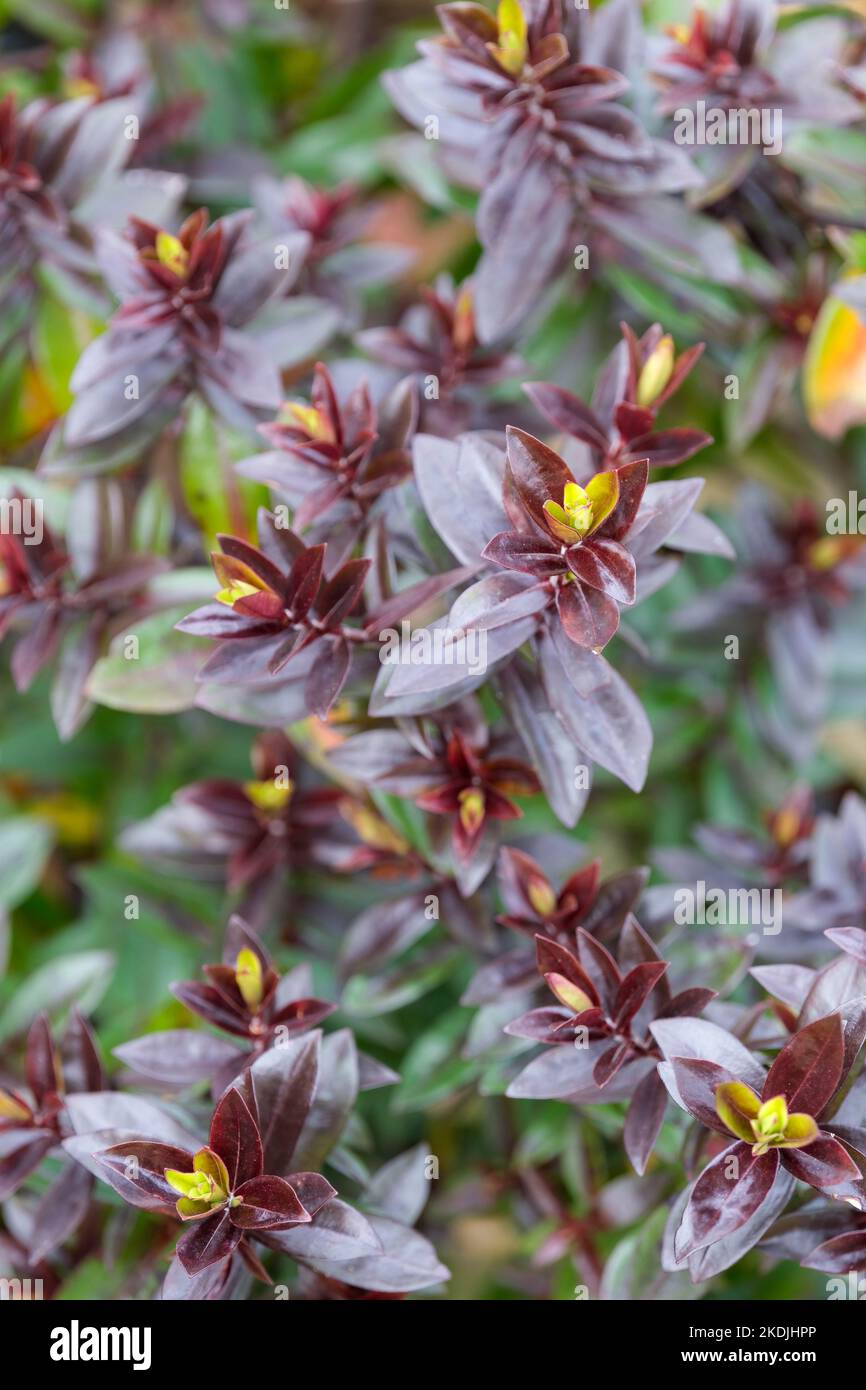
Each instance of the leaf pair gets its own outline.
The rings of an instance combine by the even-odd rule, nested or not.
[[[252,1086],[245,1083],[246,1100],[238,1086],[227,1089],[213,1114],[208,1146],[196,1153],[160,1141],[131,1140],[109,1147],[95,1155],[107,1179],[125,1196],[123,1183],[131,1183],[143,1205],[156,1212],[174,1210],[190,1227],[179,1240],[176,1253],[188,1274],[194,1275],[230,1256],[247,1233],[284,1229],[311,1222],[314,1216],[335,1194],[335,1189],[317,1173],[298,1173],[286,1178],[263,1172],[264,1158]]]

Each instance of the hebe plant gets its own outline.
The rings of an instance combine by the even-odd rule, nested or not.
[[[0,76],[1,632],[9,666],[0,750],[0,903],[9,917],[0,1036],[0,1272],[64,1297],[189,1299],[573,1298],[835,1297],[830,1282],[866,1268],[866,807],[863,798],[863,426],[866,422],[866,22],[856,5],[834,13],[738,0],[703,9],[610,0],[585,8],[550,0],[446,4],[425,15],[417,60],[389,15],[364,39],[241,0],[213,7],[59,5],[2,35],[10,50]],[[776,120],[772,140],[714,138],[751,108]],[[714,139],[693,133],[711,107]]]

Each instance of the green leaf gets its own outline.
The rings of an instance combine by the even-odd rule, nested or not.
[[[375,1015],[400,1009],[429,993],[450,974],[458,959],[458,952],[449,951],[445,954],[428,955],[377,976],[354,976],[347,985],[340,1005],[347,1014],[359,1016]]]
[[[617,1244],[607,1261],[602,1281],[601,1298],[607,1301],[649,1301],[660,1298],[669,1301],[689,1301],[701,1297],[702,1288],[691,1283],[688,1272],[667,1273],[659,1266],[659,1254],[662,1237],[669,1214],[667,1206],[661,1206],[641,1223],[639,1229]]]
[[[196,674],[209,652],[208,646],[196,637],[176,631],[176,624],[189,610],[187,605],[170,608],[142,620],[113,639],[108,654],[97,662],[88,680],[87,694],[96,702],[113,708],[141,714],[169,714],[192,708],[197,691]]]
[[[801,128],[786,134],[784,151],[780,162],[803,178],[807,187],[808,201],[820,212],[831,216],[835,213],[843,215],[846,220],[859,220],[866,211],[866,198],[864,194],[866,167],[866,133],[859,129],[814,126]]]
[[[214,549],[216,535],[221,532],[253,538],[254,521],[257,508],[268,500],[267,488],[240,478],[233,469],[232,464],[256,451],[248,441],[218,425],[205,403],[196,398],[190,403],[180,447],[180,479],[188,509],[201,530],[207,549]]]
[[[393,1108],[399,1112],[420,1109],[449,1098],[460,1088],[472,1083],[483,1065],[479,1060],[465,1060],[459,1050],[467,1020],[465,1010],[458,1008],[439,1018],[434,1026],[417,1038],[407,1053],[402,1070],[402,1079],[394,1095]]]
[[[96,334],[98,325],[79,309],[72,308],[47,290],[39,297],[33,341],[34,358],[59,412],[66,411],[74,398],[69,386],[70,378],[83,350]]]
[[[174,518],[169,494],[164,482],[158,478],[153,478],[144,488],[140,494],[134,515],[132,533],[132,548],[138,552],[166,555],[169,551]]]
[[[63,531],[69,506],[69,491],[38,477],[38,489],[34,486],[37,481],[36,476],[32,470],[21,468],[2,468],[0,472],[0,497],[7,499],[17,490],[26,495],[33,496],[36,490],[43,505],[45,523],[53,530]]]
[[[108,985],[115,966],[115,957],[111,952],[95,950],[57,957],[33,973],[17,990],[0,1019],[0,1038],[5,1038],[25,1031],[34,1018],[43,1011],[53,1016],[64,1012],[75,1004],[85,1013],[91,1012],[100,1001]]]
[[[58,0],[7,0],[5,7],[9,15],[20,21],[26,28],[44,36],[57,44],[81,46],[88,41],[88,28],[83,16],[74,12],[93,8],[88,5],[79,3],[62,3]]]
[[[54,836],[50,825],[35,818],[22,816],[0,821],[0,908],[11,909],[28,897],[40,881],[53,844]]]

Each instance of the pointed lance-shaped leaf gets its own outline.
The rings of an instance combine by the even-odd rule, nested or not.
[[[579,439],[602,456],[607,453],[608,439],[602,426],[589,406],[572,393],[556,385],[545,383],[525,383],[523,389],[540,411],[559,429]]]
[[[866,1269],[866,1225],[861,1229],[842,1233],[827,1240],[816,1247],[801,1262],[803,1268],[815,1269],[825,1273],[841,1275]]]
[[[715,1063],[702,1059],[685,1058],[674,1056],[670,1060],[680,1097],[692,1115],[708,1128],[723,1134],[733,1133],[745,1140],[753,1140],[750,1129],[747,1133],[739,1129],[732,1129],[726,1118],[719,1114],[718,1101],[719,1088],[729,1084],[740,1085],[730,1071]],[[760,1101],[755,1097],[758,1106]]]
[[[209,1267],[225,1260],[233,1253],[243,1236],[243,1230],[232,1222],[230,1209],[226,1205],[212,1214],[200,1220],[190,1222],[177,1244],[176,1253],[187,1274],[196,1275]]]
[[[675,1250],[680,1259],[731,1234],[750,1220],[768,1198],[774,1186],[779,1166],[779,1151],[772,1149],[760,1156],[754,1156],[748,1144],[739,1140],[720,1154],[703,1172],[696,1182],[676,1237]]]
[[[785,1097],[789,1110],[819,1117],[835,1092],[841,1078],[844,1056],[844,1034],[842,1020],[837,1012],[819,1019],[801,1030],[789,1041],[776,1058],[767,1077],[763,1092],[765,1100],[781,1094]]]
[[[293,1186],[283,1178],[272,1175],[264,1175],[253,1178],[242,1184],[235,1192],[235,1197],[240,1199],[239,1204],[231,1206],[230,1212],[233,1223],[245,1230],[271,1229],[311,1221],[313,1216],[305,1207]]]
[[[509,467],[521,503],[545,536],[549,534],[547,515],[544,508],[547,501],[561,502],[567,485],[574,482],[571,472],[561,457],[541,441],[515,427],[507,427],[507,450]]]
[[[232,1086],[222,1097],[213,1115],[210,1131],[210,1146],[226,1165],[231,1190],[235,1190],[242,1184],[262,1173],[263,1163],[262,1141],[254,1118],[238,1089]]]
[[[581,582],[561,583],[556,589],[556,604],[557,612],[567,637],[578,646],[598,651],[607,645],[618,629],[620,620],[619,608],[614,598],[596,588],[585,588]]]
[[[618,603],[629,605],[634,603],[636,595],[636,565],[633,556],[616,541],[599,536],[590,538],[582,544],[570,547],[566,555],[570,569],[585,584],[602,592]]]
[[[31,1026],[27,1038],[25,1066],[27,1081],[38,1104],[42,1104],[48,1095],[62,1093],[63,1085],[59,1058],[50,1023],[45,1014],[39,1014]]]
[[[289,1040],[284,1046],[268,1050],[252,1065],[251,1074],[259,1110],[266,1171],[282,1176],[288,1176],[297,1141],[308,1115],[317,1086],[321,1035],[315,1031],[299,1038]]]
[[[647,486],[648,476],[647,460],[643,459],[619,466],[614,472],[618,485],[618,501],[597,532],[598,537],[619,541],[626,538],[636,518]]]
[[[622,976],[614,959],[608,950],[600,942],[581,927],[577,932],[577,949],[581,965],[592,981],[597,995],[603,1006],[610,1012],[614,1010],[622,985]]]
[[[141,1139],[126,1141],[96,1152],[94,1156],[105,1179],[128,1200],[133,1200],[129,1188],[130,1184],[136,1195],[135,1204],[149,1210],[174,1214],[178,1195],[165,1178],[166,1169],[189,1173],[193,1168],[193,1153],[174,1145]]]
[[[655,1068],[643,1078],[634,1093],[626,1115],[623,1137],[625,1150],[636,1172],[643,1175],[663,1122],[668,1099],[667,1092]]]
[[[860,1182],[863,1176],[859,1168],[842,1144],[830,1134],[821,1134],[804,1148],[781,1148],[782,1160],[788,1170],[795,1177],[818,1189],[833,1188],[844,1183]]]
[[[668,969],[667,963],[663,961],[657,962],[645,962],[634,967],[622,980],[614,1000],[613,1017],[616,1028],[621,1030],[628,1026],[658,982]]]
[[[98,1044],[91,1028],[79,1009],[75,1008],[71,1013],[64,1035],[63,1044],[63,1068],[64,1084],[66,1092],[93,1092],[105,1089],[106,1079]]]
[[[574,954],[564,946],[547,937],[535,935],[536,955],[539,972],[543,975],[553,974],[560,975],[584,992],[595,1005],[599,1002],[599,995],[593,980]]]

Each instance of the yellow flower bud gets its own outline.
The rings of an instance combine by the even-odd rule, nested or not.
[[[779,1095],[762,1103],[750,1123],[755,1142],[752,1147],[752,1153],[758,1157],[772,1148],[803,1148],[812,1143],[819,1133],[818,1125],[812,1116],[804,1113],[789,1113],[785,1096]]]
[[[172,1169],[164,1169],[164,1176],[170,1187],[181,1194],[176,1204],[178,1214],[183,1220],[205,1214],[224,1203],[228,1199],[230,1184],[229,1175],[223,1160],[213,1151],[206,1147],[193,1156],[193,1172],[183,1172]]]
[[[263,974],[261,961],[257,953],[250,948],[243,948],[238,954],[236,961],[235,977],[238,988],[248,1008],[253,1011],[257,1010],[262,1002],[263,992]]]
[[[789,848],[797,838],[801,828],[801,818],[798,812],[791,806],[782,806],[774,818],[772,824],[772,833],[777,844],[782,848]]]
[[[87,98],[99,99],[101,93],[99,85],[95,81],[82,77],[71,77],[64,84],[64,93],[71,100]]]
[[[233,606],[240,599],[261,591],[255,586],[243,581],[238,580],[231,583],[231,585],[218,591],[215,596],[216,600],[229,606]]]
[[[473,834],[480,828],[485,816],[485,799],[482,791],[474,788],[466,788],[459,793],[460,808],[459,813],[460,822],[467,834]]]
[[[18,1122],[26,1122],[30,1120],[31,1116],[28,1108],[5,1090],[0,1089],[0,1119]]]
[[[670,335],[665,335],[661,339],[644,364],[637,383],[636,397],[638,405],[645,407],[651,406],[668,384],[673,371],[675,356],[675,350],[673,340]]]
[[[469,351],[475,342],[475,320],[473,296],[469,290],[463,290],[460,294],[455,305],[453,327],[453,340],[456,348],[461,351]]]
[[[759,1109],[757,1117],[752,1121],[753,1130],[759,1139],[774,1137],[781,1137],[784,1133],[788,1118],[787,1104],[784,1097],[780,1095],[762,1103]]]
[[[528,897],[533,908],[540,917],[550,917],[556,909],[557,902],[556,895],[551,886],[546,880],[539,878],[534,878],[528,886]]]
[[[591,478],[585,488],[572,480],[565,484],[562,506],[549,498],[543,505],[551,533],[567,544],[574,544],[599,527],[615,506],[618,498],[618,480],[615,471],[606,471]]]
[[[500,0],[497,11],[498,44],[489,46],[495,58],[504,69],[513,76],[518,76],[523,70],[528,54],[527,29],[526,18],[518,0]]]
[[[544,976],[550,988],[558,1000],[575,1014],[580,1014],[593,1007],[593,1002],[587,994],[578,986],[569,981],[566,977],[556,972],[551,972]]]
[[[83,797],[67,792],[55,792],[28,803],[27,812],[51,823],[56,830],[58,842],[63,846],[79,850],[90,848],[97,842],[102,826],[102,818],[98,808]]]
[[[280,419],[285,423],[304,430],[313,440],[334,443],[334,433],[330,422],[323,412],[302,402],[284,402],[280,412]]]
[[[244,792],[257,809],[269,814],[275,814],[285,809],[293,793],[293,786],[290,781],[280,784],[270,778],[259,781],[255,780],[246,781],[243,785]]]
[[[846,556],[850,552],[850,548],[846,543],[847,537],[827,536],[812,543],[808,550],[807,558],[809,564],[814,571],[828,572],[837,566]]]
[[[158,262],[180,278],[184,277],[187,273],[189,265],[189,254],[178,237],[163,231],[157,233],[155,245],[156,257]]]
[[[346,801],[340,805],[341,813],[354,829],[364,843],[375,849],[400,855],[406,854],[410,847],[407,841],[380,816],[369,807]]]

